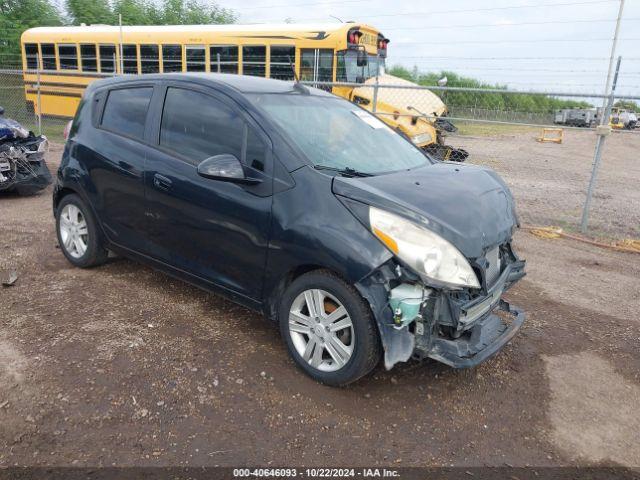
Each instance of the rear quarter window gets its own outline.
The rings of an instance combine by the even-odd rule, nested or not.
[[[133,88],[126,88],[111,90],[108,95],[102,116],[101,127],[110,131],[138,139],[143,139],[147,112],[153,91],[153,87],[137,87]]]

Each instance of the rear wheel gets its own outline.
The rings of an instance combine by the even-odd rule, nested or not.
[[[107,260],[108,252],[104,247],[102,239],[95,220],[91,211],[81,198],[75,194],[71,194],[62,198],[58,206],[56,216],[56,226],[58,241],[61,249],[69,262],[78,267],[85,268],[102,264]]]
[[[373,369],[380,360],[381,352],[377,328],[368,306],[356,290],[330,271],[315,271],[304,275],[295,280],[286,291],[281,301],[279,312],[279,320],[281,332],[290,353],[300,368],[317,381],[334,386],[346,385],[357,380]]]

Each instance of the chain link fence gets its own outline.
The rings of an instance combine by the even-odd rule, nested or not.
[[[494,169],[505,178],[516,197],[521,224],[532,226],[558,226],[570,232],[579,230],[592,169],[597,139],[597,125],[605,113],[601,107],[606,96],[595,93],[522,91],[437,86],[423,87],[397,79],[395,83],[376,83],[373,79],[364,84],[316,82],[311,85],[345,96],[369,110],[393,127],[408,132],[424,132],[435,129],[434,141],[468,152],[466,163],[484,165]],[[589,213],[589,235],[599,238],[640,238],[640,164],[637,153],[640,149],[640,128],[632,123],[630,113],[613,110],[611,117],[615,127],[602,147],[602,161]],[[63,142],[62,133],[69,118],[43,114],[28,98],[44,98],[70,91],[43,74],[43,82],[36,81],[32,71],[26,72],[16,69],[1,69],[0,74],[0,106],[4,107],[6,116],[15,119],[34,132],[46,134],[52,142]],[[440,99],[447,107],[447,114],[433,114]],[[608,101],[628,100],[639,101],[640,96],[619,96]],[[562,129],[558,131],[543,131],[543,129]]]

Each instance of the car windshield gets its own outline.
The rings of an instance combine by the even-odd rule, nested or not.
[[[346,171],[347,170],[368,174],[374,174],[415,168],[429,163],[427,157],[418,149],[374,116],[345,100],[324,96],[289,94],[256,94],[252,96],[255,104],[265,110],[285,131],[316,167]]]
[[[357,60],[358,52],[351,50],[337,52],[337,81],[342,82],[361,83],[377,75],[384,75],[385,71],[385,59],[371,54],[367,56],[368,61],[366,65],[362,66],[357,66]]]

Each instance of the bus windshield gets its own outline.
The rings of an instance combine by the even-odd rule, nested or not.
[[[326,96],[266,93],[250,95],[254,104],[262,109],[283,129],[315,166],[343,171],[351,170],[371,175],[414,168],[430,163],[426,156],[417,148],[371,114],[345,100]]]
[[[385,59],[372,54],[368,54],[368,62],[366,66],[357,66],[357,51],[351,50],[343,51],[337,52],[337,81],[341,82],[358,83],[362,83],[368,79],[376,76],[384,74],[385,63]]]

